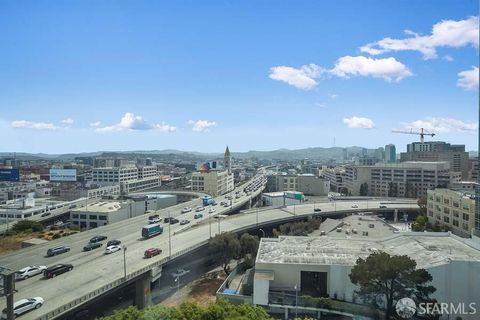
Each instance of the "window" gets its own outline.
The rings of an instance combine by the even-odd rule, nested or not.
[[[86,214],[80,214],[80,219],[81,219],[85,220],[86,218]]]
[[[97,215],[89,215],[89,219],[93,220],[97,220]]]
[[[73,214],[72,217],[74,219],[78,219],[79,215],[77,214]]]
[[[468,221],[469,221],[469,214],[463,213],[463,220]]]
[[[444,216],[444,219],[443,219],[445,223],[449,223],[449,217],[448,216]]]

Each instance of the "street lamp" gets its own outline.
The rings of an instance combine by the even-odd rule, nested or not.
[[[297,318],[298,312],[298,294],[297,285],[296,283],[294,287],[295,291],[295,318]]]
[[[170,222],[171,216],[169,211],[168,214],[169,219],[168,220],[169,226],[168,230],[169,228],[169,256],[171,259],[171,220]]]
[[[123,249],[124,265],[124,279],[126,280],[127,275],[126,272],[126,256],[127,246],[123,245]]]
[[[210,238],[212,237],[211,222],[211,213],[209,210],[209,230]]]
[[[263,238],[267,237],[265,235],[265,231],[263,229],[259,229],[259,231],[261,231],[263,235]]]

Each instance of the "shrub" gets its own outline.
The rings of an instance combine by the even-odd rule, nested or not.
[[[12,236],[17,234],[17,232],[13,230],[7,230],[4,234],[7,236]]]
[[[40,238],[40,239],[45,237],[45,235],[44,234],[40,234],[39,233],[38,238]]]
[[[56,233],[53,232],[50,232],[46,235],[51,236],[52,236]]]
[[[43,231],[43,227],[40,223],[36,221],[26,220],[21,220],[14,224],[15,225],[11,228],[16,232],[24,232],[30,230],[37,232],[39,232]]]
[[[57,239],[61,237],[61,235],[59,234],[54,234],[52,237],[52,239]]]
[[[69,235],[68,233],[63,233],[63,235],[61,236],[65,237]]]
[[[60,230],[59,233],[62,234],[64,233],[64,230]]]

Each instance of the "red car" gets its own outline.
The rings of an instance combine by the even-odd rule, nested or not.
[[[154,256],[158,255],[162,253],[162,250],[158,248],[150,248],[145,251],[144,255],[146,258],[150,258]]]

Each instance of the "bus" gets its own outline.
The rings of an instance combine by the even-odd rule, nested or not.
[[[214,197],[213,199],[211,196],[205,196],[202,198],[202,202],[203,206],[207,206],[212,204],[215,203]]]
[[[149,238],[163,233],[163,227],[158,224],[151,224],[142,228],[142,237],[145,238]]]

